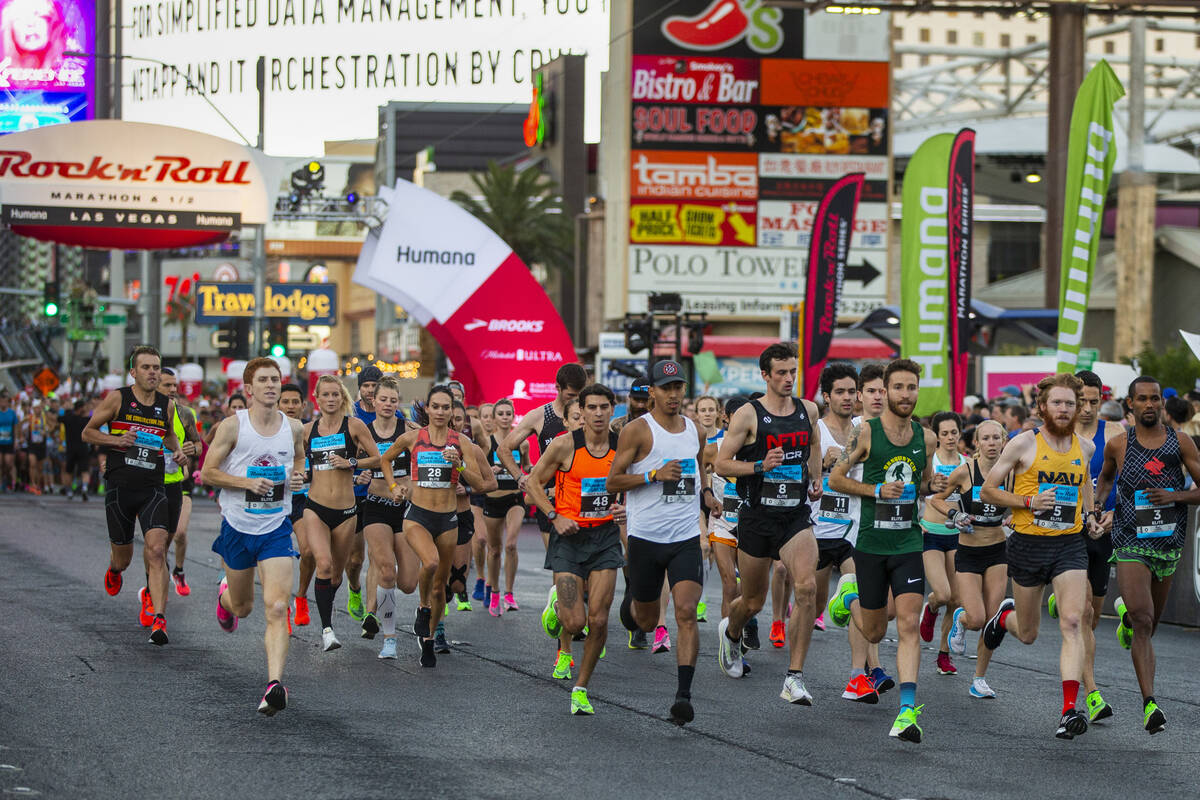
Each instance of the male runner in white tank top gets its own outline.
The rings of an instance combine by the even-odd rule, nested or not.
[[[220,488],[221,530],[211,549],[222,557],[227,572],[219,585],[216,612],[218,623],[227,633],[236,630],[238,619],[249,615],[253,607],[255,567],[261,580],[267,627],[265,641],[269,684],[257,709],[269,717],[286,707],[287,691],[281,682],[289,644],[287,617],[295,577],[293,558],[299,555],[292,549],[290,512],[293,493],[301,489],[304,482],[304,451],[303,428],[299,421],[285,416],[278,408],[282,380],[278,365],[269,358],[253,358],[244,370],[244,391],[252,400],[249,410],[240,410],[220,423],[201,472],[204,484]]]

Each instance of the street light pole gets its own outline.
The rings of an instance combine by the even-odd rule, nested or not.
[[[256,225],[253,260],[255,308],[253,326],[254,355],[263,355],[265,294],[265,278],[266,266],[265,241],[266,225]],[[259,55],[256,65],[256,83],[258,94],[258,123],[257,148],[261,153],[265,149],[265,57]]]

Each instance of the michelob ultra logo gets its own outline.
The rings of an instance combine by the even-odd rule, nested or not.
[[[306,325],[335,325],[337,320],[337,288],[335,284],[310,284],[277,283],[266,285],[264,291],[264,317],[276,319],[283,318],[293,324]],[[195,322],[199,324],[218,324],[232,318],[249,318],[255,315],[254,287],[252,283],[223,283],[202,282],[197,284],[197,296]]]

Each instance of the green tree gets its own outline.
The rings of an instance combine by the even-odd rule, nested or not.
[[[1162,388],[1172,387],[1182,394],[1195,388],[1197,379],[1200,379],[1200,362],[1186,345],[1180,345],[1157,350],[1146,344],[1134,359],[1125,359],[1126,363],[1133,364],[1140,374],[1152,376],[1159,381]]]
[[[188,334],[195,312],[196,295],[190,291],[186,293],[175,293],[168,301],[166,305],[166,312],[167,324],[174,324],[179,326],[181,330],[181,362],[186,362],[188,358]]]
[[[472,175],[471,179],[477,191],[474,196],[457,189],[450,198],[490,228],[528,265],[539,264],[547,268],[564,270],[574,262],[574,223],[565,215],[556,183],[533,167],[519,172],[512,166],[502,166],[490,161],[485,173]]]

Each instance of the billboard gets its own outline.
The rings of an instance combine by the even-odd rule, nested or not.
[[[95,58],[66,55],[72,52],[91,53],[95,48],[95,0],[0,0],[0,134],[92,118],[95,83]]]
[[[267,283],[264,288],[264,317],[271,319],[286,319],[289,323],[304,326],[337,324],[337,285],[330,283],[323,284],[307,283]],[[195,323],[199,325],[221,324],[232,319],[255,317],[255,292],[253,283],[223,282],[202,282],[196,284]]]

